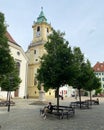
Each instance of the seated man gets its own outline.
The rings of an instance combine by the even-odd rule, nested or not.
[[[46,118],[46,113],[52,113],[53,107],[50,101],[48,105],[49,106],[45,106],[42,112],[42,116],[43,116],[45,120]]]
[[[97,97],[97,101],[96,99],[95,104],[99,104],[99,99]]]

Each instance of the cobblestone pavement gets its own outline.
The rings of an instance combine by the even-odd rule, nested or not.
[[[45,120],[41,117],[39,111],[43,106],[41,105],[29,105],[34,102],[34,99],[15,99],[16,105],[11,107],[10,112],[7,112],[7,107],[0,107],[0,126],[1,126],[0,130],[104,130],[104,101],[103,97],[101,100],[100,98],[100,105],[93,105],[92,108],[84,110],[76,109],[76,111],[75,116],[68,119],[64,119],[60,120],[54,117],[50,117]],[[69,105],[69,102],[73,100],[74,99],[66,99],[64,100],[60,100],[60,104]],[[56,100],[50,100],[54,103],[56,103]]]

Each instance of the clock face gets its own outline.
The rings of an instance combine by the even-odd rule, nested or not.
[[[38,31],[36,35],[39,36],[40,36],[40,31]]]

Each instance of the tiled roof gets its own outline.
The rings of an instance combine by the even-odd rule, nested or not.
[[[93,68],[95,72],[104,72],[104,61],[103,63],[97,62],[94,66]]]
[[[9,42],[10,42],[16,45],[21,46],[17,44],[8,31],[7,30],[6,34],[5,34]]]

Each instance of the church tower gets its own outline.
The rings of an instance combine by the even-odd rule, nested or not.
[[[50,24],[49,25],[43,11],[43,8],[41,8],[41,11],[38,18],[37,17],[37,21],[34,22],[32,27],[33,29],[33,38],[32,42],[29,46],[27,51],[26,54],[29,60],[28,69],[28,89],[27,87],[28,91],[27,89],[28,93],[27,91],[29,97],[35,97],[35,98],[39,96],[39,91],[37,87],[38,84],[37,83],[35,76],[37,72],[38,67],[39,69],[40,61],[40,57],[42,57],[42,56],[45,52],[44,45],[47,41],[47,37],[51,32],[52,28]]]

